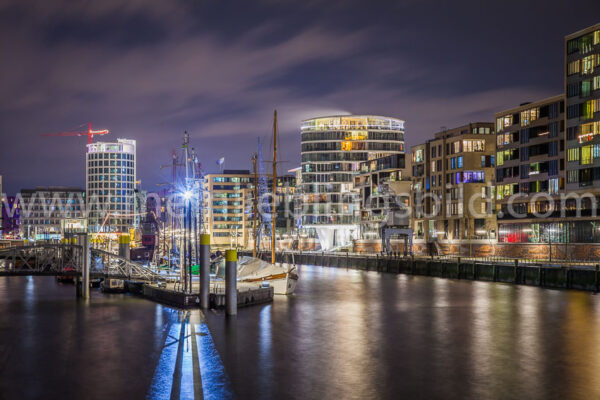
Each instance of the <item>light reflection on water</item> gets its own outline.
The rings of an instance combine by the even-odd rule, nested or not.
[[[52,278],[0,278],[0,398],[172,398],[203,397],[209,399],[231,398],[250,399],[313,399],[416,398],[439,399],[600,399],[600,298],[585,292],[546,290],[532,287],[387,274],[340,269],[302,266],[296,295],[276,298],[272,304],[239,309],[237,317],[227,319],[222,312],[183,312],[128,295],[103,295],[94,291],[90,303],[75,301],[74,286],[56,284]]]

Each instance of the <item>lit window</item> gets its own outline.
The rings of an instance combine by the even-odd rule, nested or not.
[[[581,164],[583,165],[592,164],[593,160],[592,153],[592,145],[587,145],[589,146],[585,146],[581,147]]]
[[[568,64],[568,69],[567,71],[568,75],[572,75],[580,72],[580,63],[579,59]]]
[[[579,148],[570,148],[568,151],[568,161],[579,161]]]

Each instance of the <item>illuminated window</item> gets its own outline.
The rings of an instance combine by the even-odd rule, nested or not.
[[[453,142],[453,153],[459,153],[460,151],[460,141],[455,141],[457,142]]]
[[[497,165],[499,166],[503,165],[504,161],[504,154],[501,150],[500,152],[497,152]]]
[[[503,118],[497,118],[496,121],[496,131],[499,132],[504,129],[503,122]]]
[[[581,116],[582,119],[592,119],[594,115],[595,109],[595,103],[597,103],[593,100],[589,100],[584,103],[582,103]]]
[[[592,153],[592,145],[589,145],[581,147],[581,164],[584,165],[588,164],[592,164],[593,160]]]
[[[595,55],[591,55],[584,57],[582,60],[582,68],[581,73],[584,74],[589,74],[593,72],[594,68]]]
[[[422,162],[423,160],[423,156],[424,152],[423,149],[417,149],[413,155],[413,162]]]
[[[594,32],[594,39],[593,41],[594,45],[599,44],[600,42],[600,30],[598,30]]]
[[[436,163],[435,161],[431,161],[431,170],[432,172],[436,172]]]
[[[531,109],[522,111],[520,114],[521,120],[521,126],[526,126],[528,125],[532,122],[538,119],[539,115],[539,108],[533,108]]]
[[[579,148],[570,148],[568,151],[568,161],[579,161]]]
[[[466,152],[477,152],[484,151],[485,149],[485,141],[483,140],[463,140],[463,151]]]
[[[549,179],[549,181],[548,190],[549,194],[555,194],[559,193],[559,178],[551,178],[553,179]]]
[[[458,156],[457,159],[457,168],[463,168],[463,156]]]
[[[579,59],[568,64],[568,72],[567,70],[568,75],[572,75],[580,72],[580,63]]]
[[[483,183],[485,180],[484,175],[484,171],[464,171],[463,174],[463,182],[466,183]]]
[[[600,89],[600,76],[595,76],[593,80],[593,90],[597,90]]]

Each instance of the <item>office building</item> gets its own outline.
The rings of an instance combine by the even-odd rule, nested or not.
[[[412,149],[413,189],[413,224],[416,238],[428,241],[439,240],[458,240],[495,239],[497,230],[496,219],[494,214],[492,193],[495,171],[495,139],[493,123],[473,123],[436,133],[433,139]]]
[[[87,169],[86,178],[86,185],[88,204],[88,228],[90,232],[113,233],[129,233],[130,229],[134,227],[135,218],[136,152],[136,140],[118,139],[116,143],[98,142],[87,145],[86,162]]]
[[[33,240],[57,240],[62,238],[65,232],[80,232],[86,230],[85,209],[85,191],[79,188],[57,187],[38,187],[34,189],[23,189],[20,193],[20,228],[22,237]]]
[[[354,177],[359,171],[359,163],[391,155],[404,153],[404,121],[399,119],[366,115],[347,115],[316,118],[303,121],[301,128],[302,156],[302,227],[307,228],[314,228],[317,232],[321,248],[326,249],[347,245],[359,236],[359,208],[360,200],[358,191],[354,187]]]

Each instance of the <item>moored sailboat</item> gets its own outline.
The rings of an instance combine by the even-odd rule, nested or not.
[[[258,213],[258,173],[257,166],[260,161],[257,157],[253,158],[255,179],[254,192],[254,244],[252,257],[242,257],[238,264],[238,279],[240,282],[259,283],[267,283],[273,287],[275,294],[288,295],[293,293],[296,287],[299,278],[296,265],[284,264],[277,264],[275,259],[276,239],[276,204],[277,182],[277,110],[274,111],[273,132],[273,176],[271,214],[271,263],[258,258],[258,241],[260,234],[257,223]]]

